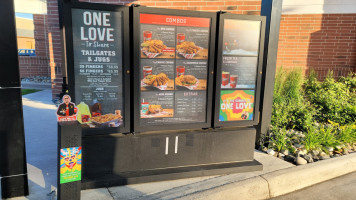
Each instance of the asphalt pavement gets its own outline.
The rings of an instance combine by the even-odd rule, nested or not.
[[[284,195],[273,198],[270,200],[356,200],[356,172],[354,172],[349,174],[339,177],[317,184],[297,191]]]

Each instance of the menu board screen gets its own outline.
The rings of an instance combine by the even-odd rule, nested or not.
[[[221,71],[221,79],[220,86],[221,90],[220,95],[220,104],[219,121],[230,121],[253,120],[255,94],[257,78],[258,58],[260,38],[261,21],[242,20],[230,19],[224,19],[224,24],[223,35],[221,47],[222,48]]]
[[[208,66],[208,59],[210,35],[210,30],[211,18],[205,18],[176,16],[152,14],[146,14],[140,13],[140,64],[139,68],[141,89],[140,90],[140,125],[153,125],[187,123],[206,122],[206,118]]]
[[[78,113],[77,117],[79,122],[91,128],[116,127],[122,126],[123,122],[123,102],[122,45],[122,12],[116,12],[82,9],[72,9],[72,23],[73,41],[74,63],[75,89],[75,102],[78,108]]]

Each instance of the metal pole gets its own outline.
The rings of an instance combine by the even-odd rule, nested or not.
[[[266,16],[266,25],[264,53],[262,83],[260,111],[260,122],[257,128],[256,140],[257,146],[261,135],[266,134],[271,122],[272,107],[273,101],[273,96],[275,76],[278,45],[281,15],[282,11],[282,6],[283,0],[262,0],[261,9],[261,16]]]

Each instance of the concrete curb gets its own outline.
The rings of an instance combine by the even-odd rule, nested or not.
[[[198,192],[194,194],[180,198],[181,200],[186,199],[212,200],[225,199],[249,199],[253,200],[260,199],[266,199],[286,194],[312,185],[338,177],[356,171],[356,153],[354,153],[349,155],[316,162],[305,165],[301,165],[272,172],[226,185],[224,185],[205,191]]]

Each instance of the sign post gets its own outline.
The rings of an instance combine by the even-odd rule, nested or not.
[[[65,122],[59,122],[58,125],[58,176],[57,180],[58,190],[58,200],[67,200],[69,199],[74,200],[80,200],[81,182],[82,156],[81,137],[81,129],[80,124],[76,121],[69,121]]]

